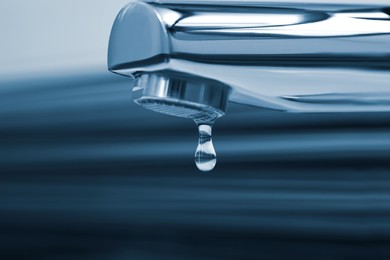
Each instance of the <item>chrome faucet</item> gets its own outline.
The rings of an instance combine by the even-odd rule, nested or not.
[[[356,0],[352,1],[314,0],[299,1],[285,0],[275,2],[257,1],[214,1],[199,1],[150,0],[132,2],[121,10],[114,23],[109,43],[108,66],[110,71],[135,78],[134,99],[138,104],[156,111],[201,121],[214,120],[224,114],[227,100],[268,108],[296,112],[390,111],[390,1]]]
[[[390,0],[283,0],[272,2],[257,0],[234,1],[230,0],[197,1],[147,0],[131,3],[121,10],[114,23],[109,43],[108,62],[109,71],[134,78],[133,98],[136,103],[154,111],[192,119],[199,125],[200,139],[195,157],[199,170],[211,170],[217,161],[211,141],[211,126],[217,118],[225,114],[227,100],[272,109],[294,112],[321,112],[390,111]]]

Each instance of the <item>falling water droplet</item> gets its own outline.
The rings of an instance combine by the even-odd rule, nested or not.
[[[205,172],[210,171],[215,167],[216,163],[216,154],[212,141],[212,125],[204,124],[200,124],[198,125],[199,133],[199,139],[198,144],[195,155],[195,163],[199,170],[203,171]]]

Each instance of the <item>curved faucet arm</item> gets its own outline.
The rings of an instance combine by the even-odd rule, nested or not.
[[[390,4],[385,1],[329,1],[320,0],[267,2],[261,1],[214,1],[210,4],[203,1],[185,1],[161,0],[131,3],[121,11],[114,24],[109,44],[109,69],[116,73],[136,77],[146,74],[158,74],[170,77],[177,75],[191,79],[213,80],[231,88],[230,100],[242,103],[283,110],[303,112],[352,111],[390,111],[390,11]]]

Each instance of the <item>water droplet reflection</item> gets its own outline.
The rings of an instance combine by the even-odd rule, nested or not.
[[[200,123],[198,127],[199,131],[199,139],[198,144],[195,155],[195,163],[199,170],[203,171],[205,172],[210,171],[215,167],[216,163],[216,154],[212,141],[212,125],[201,124]]]

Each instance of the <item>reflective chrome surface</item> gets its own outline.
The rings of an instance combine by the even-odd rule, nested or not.
[[[175,116],[193,119],[197,123],[205,123],[212,124],[218,118],[225,114],[226,107],[229,91],[229,87],[223,85],[217,82],[213,82],[202,79],[192,78],[182,78],[175,76],[166,76],[151,74],[145,74],[136,79],[133,90],[133,100],[138,104],[148,109],[158,112]]]
[[[118,16],[114,24],[110,40],[108,61],[110,70],[123,75],[136,77],[146,73],[151,74],[155,73],[164,74],[174,72],[190,79],[197,78],[211,79],[231,87],[232,91],[228,100],[273,109],[302,112],[390,111],[390,4],[386,1],[305,1],[301,2],[288,0],[275,2],[253,1],[185,1],[158,1],[134,2],[125,7]]]

